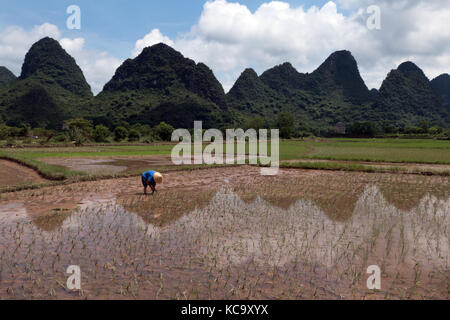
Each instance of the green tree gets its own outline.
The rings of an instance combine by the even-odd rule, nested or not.
[[[118,127],[124,127],[126,130],[130,130],[131,128],[130,124],[126,121],[123,120],[118,123]]]
[[[30,134],[31,130],[31,126],[27,123],[22,123],[20,126],[22,136],[26,137]]]
[[[21,137],[23,136],[23,132],[22,128],[18,127],[9,127],[9,136],[12,137]]]
[[[421,128],[417,126],[409,126],[407,127],[406,127],[404,131],[405,131],[406,134],[418,134],[423,133],[423,132],[422,128]]]
[[[164,122],[161,122],[161,123],[154,127],[154,134],[158,137],[163,141],[171,141],[172,133],[175,129],[174,127]]]
[[[94,130],[94,134],[93,134],[95,142],[107,142],[107,138],[110,136],[110,132],[108,128],[106,126],[102,125],[97,125]]]
[[[92,139],[93,133],[93,125],[91,121],[80,118],[76,118],[78,119],[73,119],[65,121],[65,125],[69,136],[71,140],[76,142],[77,144],[81,144],[88,140]]]
[[[348,131],[350,135],[359,136],[371,137],[375,136],[377,131],[376,126],[373,122],[354,122],[356,123],[352,123],[348,130]]]
[[[280,137],[284,139],[288,139],[292,137],[294,130],[295,119],[293,115],[287,112],[283,112],[278,115],[278,127],[280,131]]]
[[[122,141],[126,139],[128,135],[128,131],[125,127],[119,126],[120,127],[116,127],[114,131],[114,140],[118,142]]]
[[[8,126],[1,124],[0,127],[0,139],[3,140],[7,139],[9,136],[10,131]]]
[[[428,133],[434,136],[443,133],[444,129],[438,126],[434,126],[428,129]]]
[[[147,124],[144,125],[140,124],[136,124],[132,126],[132,129],[134,129],[138,131],[141,137],[142,136],[147,136],[151,135],[151,131],[152,131],[151,127]]]
[[[260,129],[264,129],[268,127],[267,123],[266,123],[265,119],[260,116],[254,116],[246,121],[244,124],[244,129],[246,130],[250,129],[254,129],[258,132]]]
[[[420,122],[419,127],[420,127],[422,132],[420,133],[427,133],[430,127],[429,121],[428,120],[424,120]]]
[[[140,139],[140,134],[137,130],[133,129],[131,129],[128,134],[128,140],[131,142],[139,141]]]

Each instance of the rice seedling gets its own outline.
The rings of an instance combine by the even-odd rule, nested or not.
[[[248,174],[248,169],[235,168],[206,173],[215,176],[224,173],[233,177],[228,184],[218,179],[189,188],[167,188],[153,197],[144,197],[133,193],[125,194],[93,182],[25,191],[20,194],[6,194],[0,205],[0,297],[10,299],[98,299],[280,299],[448,299],[450,254],[450,199],[447,188],[448,177],[313,171],[301,172],[283,171],[276,178]],[[382,271],[382,290],[370,291],[366,286],[368,265],[379,265]],[[82,290],[74,292],[66,287],[68,265],[77,265],[81,268]],[[194,173],[183,173],[188,181],[193,181]],[[74,205],[64,202],[69,194]]]

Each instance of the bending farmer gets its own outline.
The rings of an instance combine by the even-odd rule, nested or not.
[[[152,196],[156,191],[156,184],[161,184],[163,181],[163,177],[160,172],[152,171],[148,171],[142,174],[142,183],[144,187],[144,194],[147,195],[147,188],[149,185],[152,191]]]

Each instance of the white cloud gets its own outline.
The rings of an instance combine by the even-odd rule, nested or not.
[[[117,68],[121,65],[122,61],[110,55],[106,52],[94,50],[88,50],[84,48],[85,39],[81,38],[72,39],[64,38],[59,40],[61,45],[68,53],[74,57],[77,63],[83,71],[86,78],[91,87],[92,91],[96,94],[102,90],[105,83],[111,79]]]
[[[403,61],[412,60],[422,67],[430,78],[449,71],[450,51],[450,7],[447,0],[426,1],[420,0],[389,1],[383,0],[375,2],[381,8],[381,30],[369,30],[365,24],[369,16],[366,12],[367,8],[374,3],[372,0],[340,0],[336,3],[331,1],[320,7],[293,7],[285,2],[274,1],[263,4],[253,13],[244,5],[223,0],[207,1],[198,22],[187,33],[181,34],[172,40],[164,36],[156,29],[139,41],[133,52],[134,56],[147,44],[154,44],[157,39],[163,39],[165,43],[173,43],[174,47],[185,55],[199,62],[204,62],[212,68],[223,84],[225,89],[229,89],[245,67],[252,67],[259,73],[277,64],[287,61],[291,62],[300,72],[310,72],[317,68],[333,51],[345,49],[352,51],[359,64],[362,75],[369,87],[379,87],[389,71]]]
[[[59,42],[64,49],[71,54],[75,53],[79,53],[83,51],[85,40],[84,38],[79,38],[71,39],[67,38],[63,38],[59,40]]]
[[[20,27],[16,26],[8,27],[0,31],[0,65],[5,66],[17,75],[20,75],[24,57],[32,45],[34,43],[42,38],[47,36],[58,40],[63,48],[74,57],[84,74],[94,93],[97,93],[102,90],[104,84],[113,76],[116,69],[122,62],[118,59],[113,57],[106,52],[85,49],[85,38],[63,38],[60,31],[57,26],[47,23],[45,23],[28,31]]]
[[[22,64],[25,55],[33,43],[46,36],[49,36],[55,38],[59,38],[61,34],[57,27],[48,23],[45,23],[39,26],[35,26],[32,30],[27,31],[20,27],[16,26],[10,26],[0,31],[0,65],[3,65],[7,67],[14,73],[19,76]]]
[[[132,56],[135,57],[139,55],[142,51],[144,48],[160,43],[164,43],[170,46],[174,46],[174,45],[173,41],[169,39],[171,38],[165,36],[161,33],[159,29],[154,29],[142,39],[139,39],[136,43],[135,47],[132,53]]]

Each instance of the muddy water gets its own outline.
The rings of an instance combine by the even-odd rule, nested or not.
[[[126,171],[130,171],[134,172],[140,170],[144,171],[150,168],[169,167],[174,166],[171,156],[142,156],[140,157],[128,157],[82,158],[44,158],[39,160],[47,163],[64,167],[72,170],[85,172],[89,174],[93,174],[97,175],[104,174],[115,174]],[[223,164],[232,164],[238,161],[241,162],[252,160],[252,162],[257,163],[257,157],[251,157],[243,155],[232,156],[223,154]],[[203,163],[214,163],[215,158],[208,155],[203,155]],[[186,163],[188,161],[193,164],[195,159],[192,157],[181,157],[180,160],[182,160]]]
[[[71,170],[85,172],[89,174],[114,174],[122,172],[127,170],[127,166],[116,165],[113,159],[97,159],[77,158],[73,158],[55,159],[49,158],[51,159],[41,159],[41,161],[54,165],[61,166]]]
[[[311,299],[332,298],[363,299],[448,298],[450,255],[450,198],[425,193],[408,210],[394,205],[376,184],[366,184],[351,205],[352,213],[342,220],[324,211],[323,203],[312,198],[299,197],[283,209],[260,189],[253,200],[242,199],[233,184],[226,184],[208,193],[203,191],[196,196],[177,190],[152,198],[112,196],[87,197],[73,210],[60,210],[46,213],[46,218],[55,224],[38,222],[35,215],[28,216],[26,207],[20,203],[10,203],[0,207],[0,256],[1,284],[0,297],[13,299],[28,298],[90,298],[211,299],[258,298]],[[68,265],[80,265],[82,272],[82,292],[71,292],[64,288],[67,278],[65,271]],[[374,264],[381,267],[383,275],[382,290],[374,293],[366,289],[366,268]],[[162,221],[158,220],[157,214],[169,217]]]

